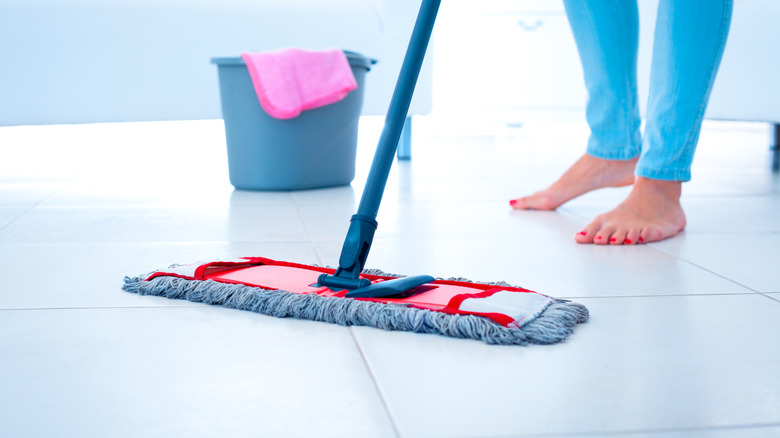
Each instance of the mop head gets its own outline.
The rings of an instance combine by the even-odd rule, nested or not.
[[[151,295],[234,308],[277,317],[290,317],[345,325],[369,326],[382,329],[436,334],[458,338],[476,339],[491,344],[517,345],[557,343],[567,338],[573,331],[575,325],[587,321],[589,316],[587,308],[580,304],[551,297],[504,283],[479,283],[460,278],[437,279],[401,296],[390,298],[346,298],[346,291],[334,291],[316,284],[321,273],[334,274],[334,269],[272,260],[257,256],[188,265],[177,265],[139,277],[125,277],[123,290],[141,295]],[[374,283],[401,277],[376,270],[365,270],[361,276]]]

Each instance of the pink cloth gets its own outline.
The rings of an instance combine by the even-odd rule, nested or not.
[[[338,102],[358,87],[346,56],[342,50],[334,49],[315,51],[293,48],[269,52],[246,52],[241,55],[248,69],[261,105],[268,114],[279,119],[290,119],[298,116],[301,112]]]

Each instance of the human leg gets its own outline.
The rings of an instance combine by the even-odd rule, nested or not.
[[[636,63],[638,43],[638,9],[636,1],[585,0],[565,0],[564,5],[580,56],[589,97],[586,110],[586,117],[591,130],[586,153],[558,180],[548,188],[529,196],[512,200],[510,205],[519,209],[554,209],[571,199],[598,188],[630,185],[634,179],[634,166],[641,149],[640,122],[636,81]]]
[[[636,175],[647,178],[677,181],[689,181],[691,164],[698,140],[705,111],[726,43],[733,9],[733,0],[714,0],[705,2],[678,0],[660,0],[655,30],[646,125],[645,129],[642,156],[637,165]]]
[[[616,244],[650,242],[674,236],[686,226],[686,219],[680,203],[682,181],[690,181],[690,167],[698,139],[706,106],[725,46],[731,19],[733,0],[720,0],[708,2],[661,0],[659,4],[651,70],[651,83],[642,154],[636,166],[637,179],[628,198],[615,209],[596,218],[574,238],[581,243]]]

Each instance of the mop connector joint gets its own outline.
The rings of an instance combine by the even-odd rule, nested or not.
[[[434,277],[425,275],[402,278],[383,282],[373,285],[370,280],[359,277],[365,266],[366,261],[378,223],[374,218],[364,215],[356,214],[351,217],[350,226],[342,250],[339,262],[339,267],[333,275],[323,274],[318,277],[318,285],[327,287],[333,290],[348,290],[347,297],[354,298],[372,298],[394,296],[399,296],[429,282],[433,281]]]
[[[336,290],[353,290],[366,287],[371,284],[369,280],[360,278],[361,273],[364,267],[378,224],[376,220],[365,215],[356,214],[352,216],[339,261],[339,267],[333,275],[322,274],[318,280],[320,286],[324,286]]]

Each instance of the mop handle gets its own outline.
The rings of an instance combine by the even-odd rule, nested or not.
[[[378,293],[383,295],[391,292],[370,289],[371,283],[368,279],[359,278],[366,261],[377,225],[376,218],[389,174],[417,80],[432,32],[439,6],[441,0],[423,0],[409,43],[390,104],[384,125],[357,212],[352,217],[339,260],[339,267],[333,275],[322,274],[319,278],[318,285],[328,287],[334,290],[346,289],[351,291],[366,292],[370,297]],[[418,276],[414,279],[407,279],[394,285],[403,289],[398,293],[433,280],[431,276]]]
[[[357,212],[358,215],[376,218],[399,141],[419,74],[431,35],[441,0],[423,0],[393,94],[386,117],[384,125]]]

